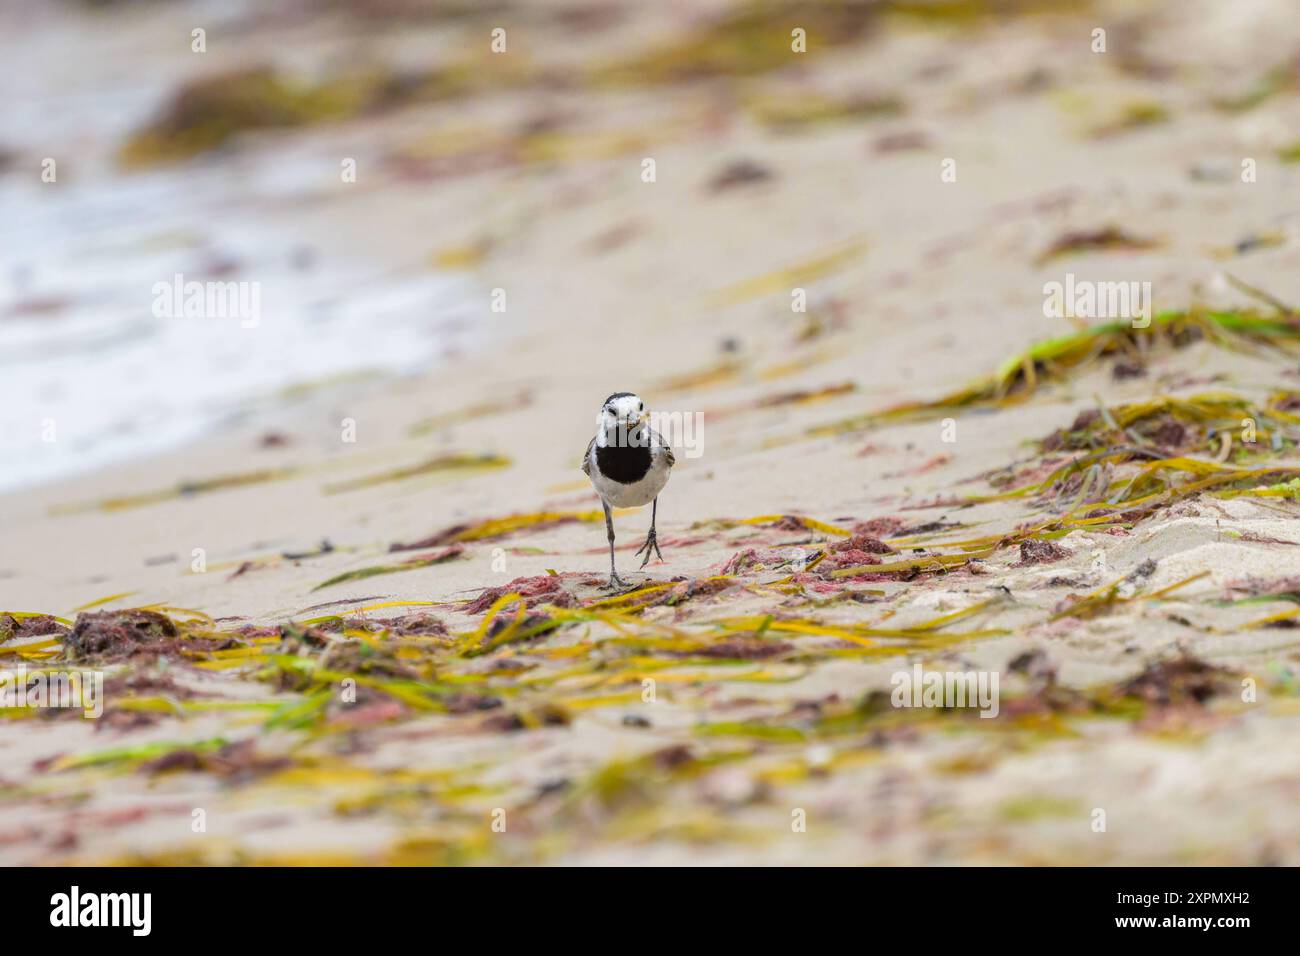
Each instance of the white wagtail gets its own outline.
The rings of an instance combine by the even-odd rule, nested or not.
[[[644,403],[634,393],[620,392],[609,396],[603,404],[597,418],[597,433],[589,444],[582,466],[602,500],[610,552],[611,573],[607,588],[628,585],[616,573],[614,554],[614,535],[611,508],[640,507],[652,502],[652,519],[646,542],[635,554],[645,554],[641,567],[645,567],[653,553],[663,560],[656,539],[657,496],[666,484],[675,461],[673,453],[663,438],[648,426]]]

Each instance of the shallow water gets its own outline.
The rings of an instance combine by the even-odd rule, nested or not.
[[[29,485],[180,444],[234,418],[274,405],[287,387],[368,373],[405,373],[419,370],[474,337],[481,308],[468,309],[469,284],[456,276],[319,251],[292,214],[308,197],[304,185],[320,179],[307,157],[280,154],[273,163],[201,163],[153,174],[93,176],[87,181],[41,183],[38,174],[0,178],[0,372],[6,392],[0,411],[0,445],[7,467],[0,471],[0,490]],[[205,293],[240,292],[233,314],[220,315],[220,297],[175,315],[173,285],[203,281]]]
[[[158,171],[128,172],[117,165],[116,152],[129,132],[145,123],[186,77],[229,67],[220,56],[197,57],[188,52],[189,24],[201,21],[215,28],[252,10],[231,4],[116,10],[110,15],[69,5],[0,6],[0,52],[10,69],[0,141],[0,450],[0,490],[12,490],[180,445],[226,423],[281,406],[290,387],[420,371],[450,353],[473,347],[487,333],[485,298],[458,274],[431,271],[419,235],[412,236],[400,262],[375,250],[354,212],[334,214],[331,203],[357,195],[339,182],[340,133],[287,133]],[[180,277],[182,282],[232,283],[257,305],[256,315],[166,314],[161,293]],[[57,160],[54,182],[41,181],[46,156]]]

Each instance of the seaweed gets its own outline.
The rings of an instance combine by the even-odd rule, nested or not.
[[[782,530],[806,530],[815,531],[835,536],[851,536],[851,532],[840,527],[805,516],[795,515],[763,515],[740,520],[736,523],[742,525],[756,525],[767,526]]]
[[[1147,251],[1159,245],[1153,240],[1134,236],[1113,225],[1102,228],[1067,232],[1059,237],[1039,256],[1038,261],[1040,265],[1061,257],[1084,252],[1121,250],[1126,251]]]
[[[25,614],[17,612],[0,612],[0,644],[13,640],[24,640],[36,637],[61,636],[70,633],[68,625],[52,615],[42,614]]]
[[[723,192],[772,180],[775,176],[768,167],[750,160],[736,160],[723,167],[709,180],[707,187],[709,191],[714,193]]]
[[[837,272],[860,257],[865,252],[866,244],[863,240],[857,239],[844,244],[839,248],[764,274],[728,285],[710,295],[709,304],[715,307],[729,306],[781,292],[787,293],[792,288],[807,284]]]
[[[358,112],[363,94],[342,84],[335,87],[313,87],[289,81],[266,66],[194,80],[178,90],[164,109],[149,125],[133,134],[121,149],[121,161],[130,166],[188,158],[220,146],[240,131],[298,126],[313,120],[334,119]]]
[[[841,99],[820,95],[807,91],[784,94],[765,94],[751,96],[746,104],[757,122],[779,133],[799,132],[818,124],[856,120],[895,117],[906,111],[904,101],[896,94],[861,93]]]
[[[471,473],[508,467],[513,463],[508,458],[490,453],[477,455],[449,454],[439,455],[416,464],[358,478],[326,485],[323,489],[327,495],[374,487],[378,485],[434,475]]]
[[[784,655],[795,647],[792,643],[763,638],[757,630],[753,635],[738,634],[696,650],[682,653],[687,656],[697,656],[730,660],[761,660]]]
[[[805,436],[816,437],[862,431],[892,423],[933,420],[970,410],[1006,408],[1027,401],[1046,384],[1066,381],[1099,359],[1127,355],[1149,355],[1158,347],[1178,349],[1203,341],[1226,349],[1270,348],[1289,354],[1300,354],[1300,320],[1291,314],[1269,317],[1250,312],[1176,311],[1154,315],[1149,326],[1141,329],[1126,321],[1107,322],[1040,342],[1006,359],[993,374],[933,400],[901,403],[882,410],[807,429]]]
[[[1090,619],[1110,614],[1122,606],[1140,601],[1147,601],[1160,599],[1187,585],[1208,576],[1209,572],[1205,571],[1185,578],[1153,592],[1138,592],[1126,595],[1122,590],[1123,586],[1132,583],[1133,576],[1125,576],[1108,583],[1082,596],[1071,596],[1061,603],[1051,616],[1050,620],[1059,620],[1063,618]]]
[[[175,651],[178,632],[175,622],[164,614],[149,610],[134,609],[120,611],[86,612],[79,614],[72,630],[67,636],[65,653],[70,660],[85,662],[115,662],[139,655],[157,655]]]
[[[853,44],[871,36],[889,16],[927,25],[969,24],[1006,17],[1088,9],[1090,0],[872,0],[791,0],[777,4],[764,0],[743,0],[710,17],[695,31],[669,39],[646,52],[623,58],[591,70],[591,80],[598,85],[621,87],[754,78],[793,67],[798,58],[791,49],[791,25],[802,26],[812,47],[832,49]]]
[[[338,584],[377,576],[403,572],[443,564],[463,557],[464,549],[460,547],[450,547],[430,554],[414,556],[396,564],[372,566],[353,570],[335,576],[312,588],[313,592]]]
[[[858,386],[851,382],[843,382],[814,389],[803,389],[767,395],[760,398],[754,403],[756,408],[771,408],[789,405],[805,405],[846,395],[856,391]]]
[[[1097,452],[1127,448],[1131,457],[1169,458],[1198,453],[1227,458],[1224,444],[1238,460],[1270,455],[1295,447],[1300,438],[1300,417],[1294,413],[1300,406],[1300,394],[1280,390],[1261,403],[1230,392],[1206,392],[1185,397],[1157,396],[1147,400],[1080,412],[1071,426],[1052,433],[1040,442],[1042,452],[1072,451]],[[1249,441],[1233,440],[1248,429]]]
[[[465,613],[476,614],[487,612],[507,596],[519,599],[525,604],[535,598],[545,597],[548,603],[558,606],[571,606],[577,603],[572,596],[563,586],[563,579],[557,575],[542,575],[534,577],[515,579],[503,586],[484,589],[479,595],[464,606]]]
[[[603,521],[603,512],[594,510],[577,512],[544,512],[514,515],[503,518],[491,519],[471,524],[457,524],[418,541],[409,543],[394,543],[389,550],[394,552],[443,546],[455,543],[482,542],[498,540],[523,530],[538,530],[574,522],[585,522],[590,523]]]
[[[1050,541],[1029,539],[1020,542],[1020,557],[1019,566],[1026,566],[1058,562],[1071,556],[1072,552]]]
[[[725,359],[704,368],[676,374],[664,378],[658,383],[656,390],[663,393],[689,390],[717,385],[739,377],[744,370],[744,364],[734,359]]]
[[[42,768],[55,772],[92,767],[119,767],[134,768],[165,759],[172,753],[179,752],[198,754],[215,752],[228,745],[229,741],[221,736],[190,742],[159,741],[140,745],[119,747],[87,754],[61,756]]]
[[[882,6],[869,0],[840,0],[834,4],[803,1],[781,4],[750,0],[724,10],[695,32],[672,39],[646,53],[623,58],[592,71],[597,84],[616,86],[647,86],[730,77],[750,77],[791,66],[797,58],[791,53],[790,24],[800,24],[818,42],[831,46],[854,43],[872,28]]]
[[[429,636],[446,636],[448,631],[445,623],[428,612],[416,612],[392,618],[376,620],[371,623],[387,634],[401,637],[414,635]]]
[[[885,6],[889,12],[904,18],[934,25],[961,25],[974,24],[981,21],[1050,14],[1064,15],[1085,12],[1093,7],[1092,0],[1003,0],[888,0]]]
[[[1297,63],[1294,61],[1271,68],[1255,79],[1242,91],[1225,95],[1217,95],[1212,100],[1212,105],[1219,110],[1230,113],[1241,113],[1250,111],[1277,95],[1296,88],[1300,81],[1300,72],[1297,68]]]
[[[1236,673],[1185,653],[1171,659],[1152,662],[1137,676],[1123,684],[1119,691],[1123,695],[1137,698],[1149,704],[1164,707],[1186,705],[1202,706],[1212,698],[1230,693],[1238,686]]]
[[[119,149],[118,158],[129,169],[183,161],[226,146],[241,133],[280,130],[340,121],[420,102],[434,102],[478,92],[487,82],[507,86],[521,81],[524,77],[507,69],[491,71],[476,70],[469,62],[460,62],[433,71],[401,72],[385,68],[357,69],[315,81],[287,75],[266,65],[196,78],[179,87],[148,123],[131,133]]]
[[[271,757],[260,753],[254,740],[246,739],[222,744],[217,747],[178,747],[141,762],[137,768],[139,772],[154,775],[170,772],[204,772],[236,782],[244,782],[255,777],[280,771],[291,766],[292,761],[286,757]]]
[[[1133,130],[1164,123],[1170,120],[1169,110],[1161,103],[1153,100],[1141,99],[1123,103],[1113,117],[1094,126],[1089,132],[1092,137],[1100,139],[1112,137]]]
[[[409,426],[408,433],[411,437],[420,437],[450,426],[523,409],[529,407],[533,401],[531,393],[524,391],[505,399],[491,399],[462,408],[455,411],[421,419]]]
[[[51,507],[50,513],[54,515],[73,513],[89,510],[116,511],[137,508],[180,498],[191,497],[231,489],[290,479],[299,475],[299,470],[292,468],[278,468],[223,475],[207,479],[184,481],[170,488],[135,494],[111,497],[97,501]]]

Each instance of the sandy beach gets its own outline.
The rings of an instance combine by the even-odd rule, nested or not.
[[[6,274],[33,273],[0,300],[8,382],[26,416],[6,418],[6,454],[34,477],[0,494],[0,666],[100,671],[105,713],[0,709],[0,862],[7,864],[1300,864],[1300,504],[1300,164],[1300,39],[1287,1],[1106,3],[576,4],[547,1],[429,11],[420,4],[293,4],[275,15],[164,4],[6,12],[0,45],[27,99],[0,138],[0,185],[36,217],[54,189],[70,222],[30,248],[6,229]],[[681,449],[656,517],[664,560],[637,570],[649,509],[616,514],[618,568],[636,587],[610,593],[601,503],[579,467],[603,398],[624,389],[700,425],[697,447]],[[18,354],[111,290],[144,321],[205,323],[203,334],[124,362],[48,414],[61,391]],[[149,318],[150,291],[175,265],[194,277],[261,283],[259,320]],[[179,363],[205,355],[123,410],[168,409],[85,438],[87,450],[37,438],[48,417],[63,436],[156,363]],[[998,681],[996,717],[969,706],[898,706],[898,674],[978,674]],[[1148,314],[1052,316],[1046,285],[1132,283]],[[242,99],[194,94],[267,74],[299,90],[289,106],[225,122]],[[285,315],[320,293],[334,324],[287,328]],[[97,218],[77,195],[139,195]],[[40,182],[46,156],[59,157],[58,182]],[[191,30],[206,23],[206,53],[191,52]],[[116,235],[122,249],[79,270]]]

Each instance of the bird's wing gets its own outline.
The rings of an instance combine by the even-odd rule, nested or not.
[[[666,464],[671,468],[675,463],[675,457],[668,442],[658,433],[652,429],[649,429],[651,440],[652,454],[657,452],[665,456]]]
[[[594,436],[590,441],[583,459],[582,468],[583,472],[590,477],[591,471],[591,459],[596,440]]]

